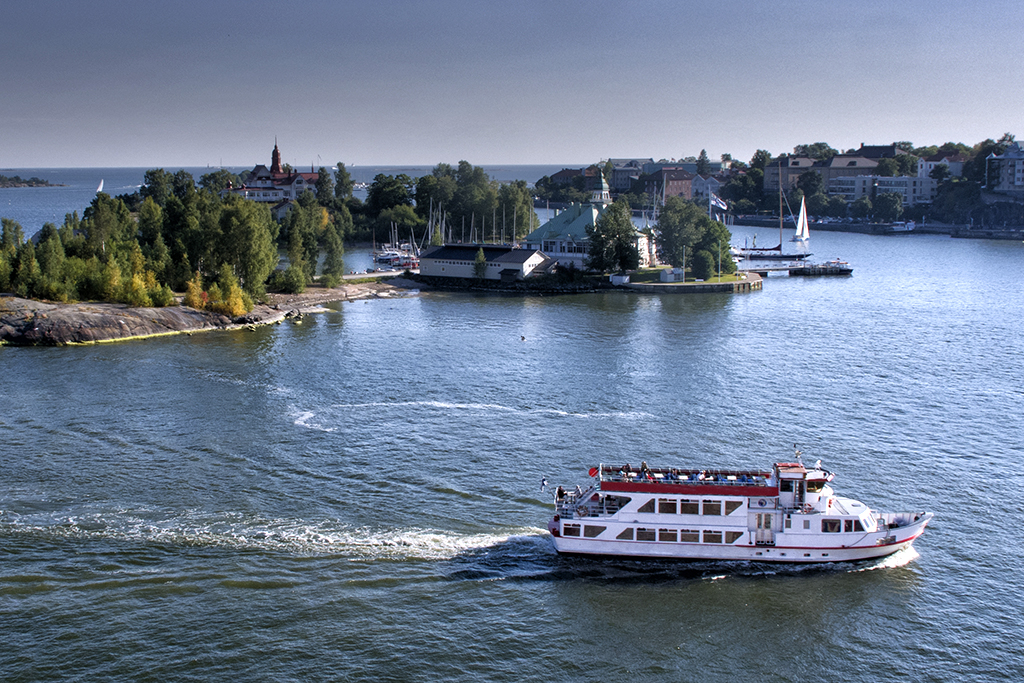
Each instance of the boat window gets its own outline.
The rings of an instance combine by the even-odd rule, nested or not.
[[[809,530],[810,526],[810,520],[803,520],[803,527],[805,530]]]
[[[793,480],[781,480],[779,488],[781,492],[793,492]]]
[[[659,529],[659,541],[666,542],[676,542],[677,538],[675,529]]]
[[[805,483],[807,484],[806,488],[807,492],[817,493],[821,491],[824,486],[825,482],[822,480],[809,480]]]
[[[825,519],[827,520],[822,520],[822,532],[827,533],[839,533],[842,527],[841,520]]]
[[[788,514],[784,522],[784,527],[787,529],[791,528],[792,524],[792,520]]]
[[[658,512],[661,514],[676,514],[676,501],[667,499],[658,499]]]
[[[606,528],[605,526],[587,525],[584,528],[584,536],[588,538],[593,538],[599,536]]]
[[[725,501],[725,514],[728,515],[738,509],[743,505],[742,501]]]
[[[705,530],[703,533],[703,543],[722,543],[722,532],[720,531]]]
[[[702,515],[721,515],[721,501],[711,501],[705,500],[703,503],[703,508]]]
[[[844,520],[844,532],[863,532],[864,529],[859,519],[855,519],[851,520]]]
[[[617,539],[622,540],[633,540],[633,528],[627,528],[620,532],[616,537]]]
[[[656,541],[656,531],[653,529],[637,528],[636,533],[636,541]]]
[[[651,513],[655,512],[655,499],[652,498],[646,503],[638,509],[638,512],[645,513]]]
[[[699,502],[694,500],[681,500],[679,506],[679,514],[699,514]]]
[[[562,536],[572,536],[576,537],[580,536],[580,525],[576,524],[566,524],[563,528]]]
[[[697,543],[699,542],[699,531],[693,530],[687,530],[683,529],[685,530],[680,530],[679,538],[680,542]]]
[[[729,531],[725,533],[725,542],[730,544],[734,542],[743,537],[744,532],[734,531]]]

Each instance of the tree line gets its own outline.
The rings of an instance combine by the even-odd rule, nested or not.
[[[102,300],[140,306],[164,306],[174,303],[174,292],[185,292],[185,304],[240,316],[269,291],[300,292],[317,278],[327,287],[336,286],[344,273],[344,242],[349,241],[387,241],[396,229],[401,237],[421,241],[429,221],[434,218],[434,244],[443,239],[512,240],[525,236],[534,226],[532,196],[526,182],[497,183],[481,168],[462,160],[456,167],[442,163],[420,178],[379,174],[370,185],[365,203],[353,195],[354,183],[344,163],[318,170],[315,188],[300,194],[280,224],[273,219],[268,206],[222,191],[242,184],[242,178],[223,168],[201,176],[198,184],[187,171],[147,170],[139,191],[115,197],[99,192],[80,217],[76,212],[67,215],[62,225],[47,223],[33,240],[17,222],[4,218],[0,235],[0,291],[11,291],[21,296],[59,301]],[[287,250],[289,267],[278,271],[278,249]]]

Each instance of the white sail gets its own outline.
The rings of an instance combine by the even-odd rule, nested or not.
[[[96,191],[98,193],[103,191],[104,182],[102,178],[101,180]]]
[[[791,241],[805,241],[809,239],[809,229],[806,208],[804,198],[801,198],[801,207],[799,216],[797,222],[795,235]]]

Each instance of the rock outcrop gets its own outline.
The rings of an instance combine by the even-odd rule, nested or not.
[[[233,321],[224,315],[178,306],[159,308],[134,308],[121,304],[97,303],[56,304],[5,296],[0,298],[0,343],[19,345],[62,345],[141,337],[228,327]]]

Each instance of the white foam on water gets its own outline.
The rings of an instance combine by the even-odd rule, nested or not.
[[[599,418],[603,419],[612,418],[635,420],[652,418],[650,413],[634,411],[620,412],[584,413],[567,411],[553,408],[519,408],[497,404],[477,403],[454,403],[439,401],[407,401],[405,402],[375,402],[355,404],[336,404],[331,407],[343,409],[398,408],[418,407],[433,408],[441,410],[462,410],[492,412],[503,412],[527,415],[547,414],[580,419],[586,419]]]
[[[34,519],[25,518],[2,524],[0,534],[35,534],[61,538],[118,540],[192,547],[211,547],[278,552],[300,555],[341,555],[353,561],[380,560],[447,560],[469,551],[484,550],[510,542],[542,545],[546,542],[543,529],[531,527],[515,528],[502,533],[462,534],[450,531],[418,528],[384,529],[347,526],[334,520],[325,520],[313,523],[297,520],[252,518],[237,514],[225,514],[213,519],[191,513],[159,519],[152,512],[119,510],[57,515]]]
[[[855,572],[872,571],[882,569],[890,569],[905,566],[920,557],[919,553],[915,550],[913,546],[909,546],[888,556],[879,559],[873,564],[867,566],[863,566],[851,569],[851,573]]]
[[[317,415],[311,411],[301,411],[293,408],[294,425],[318,431],[331,432],[337,431],[335,427],[328,427],[311,421]]]

